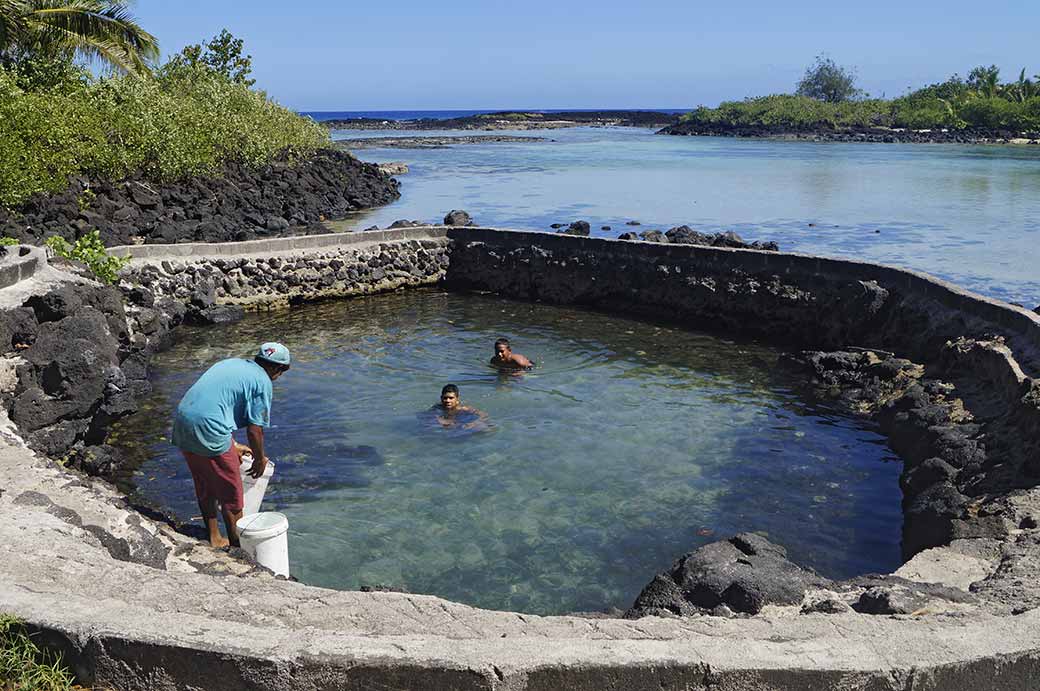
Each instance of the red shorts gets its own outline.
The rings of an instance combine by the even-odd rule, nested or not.
[[[229,513],[237,513],[243,509],[243,486],[240,471],[241,460],[233,442],[227,450],[218,456],[210,457],[201,456],[181,449],[187,462],[194,482],[195,491],[200,503],[204,505],[210,500],[215,500]]]

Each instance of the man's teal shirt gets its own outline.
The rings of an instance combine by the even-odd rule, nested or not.
[[[174,415],[172,443],[182,450],[208,457],[221,454],[228,449],[232,432],[251,424],[263,427],[268,426],[273,393],[271,379],[261,366],[250,360],[234,358],[218,362],[205,372],[184,395]]]

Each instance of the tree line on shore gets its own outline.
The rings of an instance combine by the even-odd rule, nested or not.
[[[225,164],[232,161],[260,165],[287,153],[290,159],[329,145],[328,130],[269,99],[265,93],[252,88],[251,57],[243,53],[243,42],[226,31],[203,44],[189,46],[160,65],[158,41],[137,24],[124,3],[101,0],[0,0],[0,207],[16,208],[36,193],[54,193],[64,189],[73,175],[85,175],[118,180],[139,171],[158,181],[219,174]],[[100,68],[98,75],[84,65],[92,62]]]
[[[870,98],[856,86],[855,72],[834,63],[830,58],[820,55],[799,82],[794,94],[777,94],[721,103],[717,108],[700,107],[683,116],[681,122],[690,127],[722,132],[737,129],[759,129],[772,132],[809,132],[821,130],[887,128],[1003,131],[1014,133],[1040,133],[1040,75],[1028,78],[1023,68],[1015,81],[1001,82],[999,69],[996,65],[975,67],[965,79],[956,74],[944,81],[929,85],[893,99]]]

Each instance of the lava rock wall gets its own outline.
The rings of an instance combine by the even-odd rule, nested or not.
[[[221,176],[158,184],[139,175],[119,182],[76,177],[60,195],[36,195],[15,212],[0,210],[0,235],[37,245],[46,237],[57,234],[71,241],[96,228],[106,246],[140,243],[221,242],[327,231],[319,221],[344,217],[352,211],[387,204],[399,197],[399,183],[373,164],[364,163],[344,152],[324,149],[298,162],[278,161],[256,169],[242,164],[227,164]]]

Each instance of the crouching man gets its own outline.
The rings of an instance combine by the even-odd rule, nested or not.
[[[234,431],[245,427],[253,461],[249,472],[252,477],[261,477],[268,462],[264,452],[264,427],[268,426],[273,393],[272,382],[290,368],[290,352],[280,343],[263,343],[253,360],[233,358],[220,361],[208,369],[183,396],[174,415],[172,441],[182,452],[190,469],[200,510],[205,521],[210,543],[213,547],[240,546],[236,523],[243,513],[243,489],[240,471],[240,447],[231,436]],[[217,517],[218,509],[222,516],[227,534],[225,539],[220,532]]]

